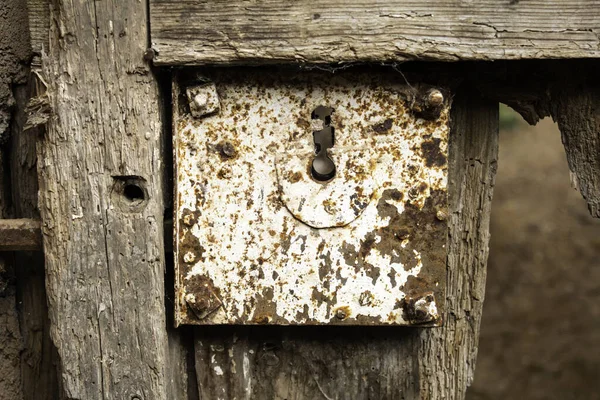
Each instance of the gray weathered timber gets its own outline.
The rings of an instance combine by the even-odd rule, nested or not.
[[[462,91],[454,100],[451,120],[449,182],[450,207],[447,291],[447,310],[444,316],[444,327],[423,329],[325,327],[196,327],[196,369],[201,398],[246,399],[461,399],[473,378],[484,292],[489,233],[488,226],[497,159],[497,134],[498,114],[497,103],[480,99],[475,93]]]
[[[11,194],[14,190],[11,180],[11,142],[19,125],[16,116],[23,108],[25,103],[19,94],[23,91],[27,70],[26,65],[31,55],[28,37],[27,16],[24,0],[2,0],[0,4],[0,218],[9,218],[14,216],[15,206]],[[23,351],[27,349],[24,340],[27,333],[21,323],[19,310],[20,296],[18,277],[20,264],[18,258],[9,253],[2,253],[0,257],[0,400],[19,400],[24,398],[24,384],[27,383],[21,372],[27,367],[22,356]],[[0,242],[3,238],[0,233]]]
[[[570,171],[574,174],[573,181],[574,186],[579,190],[586,201],[591,215],[600,219],[600,86],[597,82],[593,85],[573,85],[560,87],[554,92],[552,108],[552,117],[558,123],[566,153]]]
[[[18,307],[21,331],[23,338],[23,348],[21,354],[21,375],[23,400],[53,400],[58,398],[58,384],[56,364],[57,359],[56,350],[51,341],[49,330],[50,326],[46,298],[44,260],[40,235],[32,236],[38,248],[28,247],[36,251],[26,252],[21,251],[14,254],[17,291],[19,300]],[[38,208],[38,189],[36,143],[38,136],[43,134],[43,126],[24,131],[27,118],[25,106],[30,95],[37,94],[35,90],[36,84],[35,79],[31,79],[28,86],[23,85],[15,89],[15,96],[18,106],[13,118],[10,148],[10,164],[12,196],[15,217],[37,220],[37,228],[41,230]]]
[[[357,1],[325,0],[317,3],[307,0],[294,1],[268,0],[253,2],[238,0],[151,0],[151,44],[158,53],[154,63],[173,65],[272,62],[331,63],[419,59],[444,61],[600,57],[600,0],[502,0],[464,1],[460,0],[418,1],[387,0],[383,1]]]
[[[31,219],[0,219],[0,251],[16,251],[37,250],[41,248],[42,244],[42,239],[40,225],[40,221]]]
[[[558,123],[566,153],[569,167],[572,174],[572,185],[579,190],[586,201],[591,215],[600,219],[600,141],[600,87],[597,76],[600,66],[600,60],[574,60],[530,61],[495,63],[494,67],[486,65],[479,71],[483,74],[475,74],[479,80],[476,85],[488,97],[507,104],[519,112],[528,123],[534,125],[542,118],[550,116]]]
[[[39,200],[44,236],[47,293],[52,338],[58,350],[62,397],[73,399],[166,399],[171,386],[164,298],[162,126],[158,85],[142,56],[147,46],[147,8],[145,2],[102,1],[56,1],[51,4],[49,42],[41,60],[53,114],[38,145]]]
[[[20,370],[21,366],[20,354],[22,347],[22,337],[20,333],[19,320],[17,313],[16,300],[14,265],[13,257],[8,253],[0,253],[0,400],[23,399]],[[10,198],[8,188],[7,172],[4,167],[8,165],[4,148],[0,146],[0,218],[6,216],[9,210]]]

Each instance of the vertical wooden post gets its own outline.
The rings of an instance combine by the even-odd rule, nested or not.
[[[486,270],[489,247],[489,225],[498,156],[498,103],[480,98],[476,92],[463,91],[457,95],[453,106],[449,168],[449,198],[451,206],[448,243],[447,308],[443,326],[439,329],[423,330],[414,350],[418,351],[420,399],[462,399],[474,376],[485,288]]]
[[[20,332],[16,304],[14,261],[11,253],[0,253],[0,369],[1,373],[0,380],[0,399],[5,400],[22,397],[20,370],[20,354],[22,346],[22,338]],[[10,198],[8,188],[8,174],[5,168],[8,164],[4,146],[0,142],[0,219],[8,217]],[[0,130],[0,136],[4,133]],[[5,84],[1,80],[0,84]]]
[[[450,141],[449,180],[450,212],[448,249],[447,306],[443,327],[427,329],[410,328],[368,327],[196,327],[196,369],[199,388],[202,398],[255,399],[463,399],[474,372],[485,282],[485,269],[488,255],[489,217],[496,169],[498,145],[498,106],[496,102],[483,100],[476,93],[462,90],[454,100]]]
[[[44,136],[38,144],[39,200],[44,236],[47,293],[52,336],[60,357],[60,379],[65,398],[76,399],[112,399],[143,400],[168,398],[167,357],[168,349],[164,297],[162,128],[158,86],[142,54],[148,45],[147,2],[59,0],[51,4],[49,43],[42,62],[53,113]]]
[[[21,333],[23,337],[23,349],[21,355],[21,372],[23,400],[53,400],[58,398],[58,386],[56,364],[56,349],[51,341],[49,332],[50,326],[46,299],[44,261],[43,253],[37,251],[33,252],[18,252],[14,254],[17,280],[17,290]],[[36,151],[36,139],[45,132],[42,126],[23,131],[27,117],[24,109],[30,94],[35,95],[36,82],[34,77],[28,87],[24,86],[17,89],[14,94],[18,104],[21,104],[14,116],[11,143],[11,161],[10,165],[12,193],[15,217],[39,220],[38,203],[38,185]]]

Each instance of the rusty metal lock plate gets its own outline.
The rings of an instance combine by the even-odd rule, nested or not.
[[[174,149],[176,166],[175,231],[176,288],[176,324],[322,324],[435,326],[441,324],[446,274],[447,202],[447,162],[450,102],[447,93],[406,84],[399,73],[338,72],[249,69],[211,69],[182,73],[174,79]],[[335,175],[317,179],[311,165],[319,151],[334,163]],[[316,115],[318,106],[331,111],[325,117]],[[324,131],[325,139],[314,133]]]

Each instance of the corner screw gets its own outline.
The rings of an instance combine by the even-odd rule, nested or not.
[[[220,108],[220,102],[215,84],[213,83],[206,83],[198,86],[188,87],[186,90],[186,95],[189,102],[190,112],[194,118],[200,118],[218,112]]]
[[[428,92],[427,101],[429,106],[432,107],[438,107],[442,105],[444,100],[443,94],[438,90],[437,89],[433,89]]]
[[[429,120],[435,120],[439,118],[443,109],[444,101],[444,96],[440,90],[433,88],[422,92],[421,92],[416,95],[411,106],[413,113],[419,117]]]
[[[433,323],[439,320],[439,316],[434,296],[432,292],[427,292],[420,295],[412,296],[407,296],[402,300],[404,313],[404,318],[412,324],[424,324]]]
[[[207,310],[211,307],[211,303],[210,300],[204,297],[203,297],[196,301],[196,307],[200,310]]]

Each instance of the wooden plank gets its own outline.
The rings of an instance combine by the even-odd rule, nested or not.
[[[34,77],[30,76],[29,84],[15,88],[15,98],[18,105],[13,120],[10,150],[11,193],[15,216],[21,218],[29,218],[40,232],[33,236],[37,249],[32,243],[27,247],[34,251],[21,251],[14,254],[15,272],[17,279],[18,307],[21,331],[23,338],[23,347],[21,353],[21,379],[24,400],[53,400],[59,398],[58,376],[56,367],[57,361],[56,349],[51,340],[46,298],[44,260],[38,206],[38,189],[36,147],[37,138],[43,134],[44,130],[42,126],[33,128],[25,132],[24,128],[27,118],[25,107],[30,96],[39,94],[34,89],[37,85]]]
[[[20,353],[22,346],[22,339],[17,311],[17,301],[13,258],[10,254],[0,253],[0,380],[0,400],[19,399],[23,397],[20,371],[21,367]],[[7,166],[9,165],[7,155],[3,147],[0,147],[0,219],[10,212],[10,196]],[[0,79],[0,85],[4,83]],[[0,33],[2,30],[0,25]]]
[[[29,27],[31,46],[33,53],[40,56],[48,42],[50,5],[47,0],[26,0],[27,6],[27,11],[29,15]],[[35,64],[39,62],[39,60],[35,60]]]
[[[475,92],[463,91],[457,95],[453,103],[449,171],[450,219],[446,309],[443,328],[414,329],[331,327],[196,327],[196,370],[201,398],[245,399],[462,399],[473,377],[484,292],[489,233],[489,217],[497,160],[498,107],[496,102],[481,99]]]
[[[49,43],[42,64],[53,114],[38,145],[39,201],[43,223],[47,294],[52,336],[60,357],[60,380],[63,396],[70,399],[124,399],[135,400],[166,399],[176,382],[170,373],[169,352],[164,301],[163,204],[163,134],[158,86],[143,56],[148,41],[146,2],[113,2],[55,1],[51,6]]]
[[[0,210],[0,218],[13,218],[18,206],[14,201],[15,184],[12,180],[12,159],[16,158],[12,151],[14,137],[20,126],[22,112],[26,102],[23,97],[27,71],[26,65],[31,56],[27,26],[27,13],[24,0],[3,0],[0,4]],[[28,368],[27,361],[22,355],[26,350],[28,329],[22,324],[20,282],[19,283],[20,261],[14,254],[2,253],[0,257],[0,400],[25,399],[28,382],[21,372]],[[0,242],[4,241],[4,235],[0,232]]]
[[[600,57],[600,0],[502,0],[487,0],[468,2],[458,0],[422,1],[383,0],[379,1],[358,1],[324,0],[317,3],[307,0],[290,1],[270,0],[251,2],[236,0],[150,0],[152,45],[157,52],[155,64],[182,65],[273,62],[324,63],[409,60],[413,59],[442,61]]]
[[[27,219],[0,219],[0,251],[14,251],[39,250],[42,246],[41,224],[39,220]]]
[[[38,218],[34,219],[23,218],[21,219],[0,219],[0,251],[43,251],[43,243],[41,229],[41,222]],[[166,252],[172,252],[172,233],[173,225],[172,220],[169,219],[164,221],[164,228],[165,242],[164,247]],[[13,198],[24,200],[28,195],[26,185],[33,182],[27,182],[23,185],[23,179],[19,182],[12,180],[20,187],[24,187],[24,190],[14,191]],[[15,207],[19,210],[27,209],[29,212],[22,212],[16,211],[18,215],[25,214],[37,214],[37,207],[33,208],[29,208],[21,203],[15,202]],[[22,161],[13,159],[11,170],[13,177],[21,177],[23,173],[15,165]],[[36,175],[35,185],[37,197],[37,175]]]

